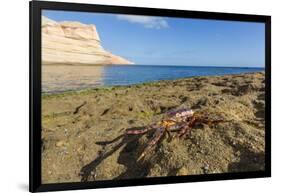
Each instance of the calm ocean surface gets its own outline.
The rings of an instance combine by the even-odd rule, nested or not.
[[[199,67],[177,66],[154,66],[134,65],[129,66],[106,66],[104,69],[103,79],[104,85],[125,85],[136,84],[146,82],[156,81],[163,80],[172,80],[182,78],[198,76],[211,76],[218,75],[235,74],[264,71],[264,68],[241,68],[219,67]]]
[[[236,74],[254,72],[264,71],[264,68],[253,68],[209,67],[200,67],[178,66],[159,66],[137,65],[123,66],[125,65],[107,66],[65,66],[43,65],[42,84],[43,92],[53,93],[74,90],[79,90],[104,86],[127,85],[163,80],[171,80],[190,77],[201,76],[210,76],[219,75]]]

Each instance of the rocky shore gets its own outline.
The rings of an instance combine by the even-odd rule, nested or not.
[[[129,86],[108,87],[76,92],[68,92],[57,94],[42,95],[42,183],[77,182],[82,181],[105,180],[162,176],[187,175],[217,173],[252,171],[264,170],[265,132],[264,113],[265,107],[264,72],[246,74],[190,78],[155,82]],[[195,111],[222,112],[225,119],[231,121],[219,123],[212,127],[202,124],[192,129],[190,135],[185,139],[174,138],[171,142],[166,136],[146,158],[140,162],[136,160],[154,133],[126,137],[122,136],[127,129],[140,129],[150,124],[161,120],[168,110],[183,108],[191,108]]]

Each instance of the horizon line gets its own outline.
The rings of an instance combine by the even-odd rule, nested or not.
[[[208,65],[210,66],[206,65],[180,65],[176,64],[178,65],[163,64],[157,65],[159,64],[131,64],[129,65],[125,65],[128,66],[166,66],[181,67],[212,67],[221,68],[219,67],[224,68],[265,68],[265,65],[264,67],[262,66],[222,66]],[[119,65],[124,65],[122,64],[116,64]]]

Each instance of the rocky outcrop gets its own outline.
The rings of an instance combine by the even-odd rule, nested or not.
[[[81,64],[92,65],[99,65],[122,64],[132,64],[132,62],[125,59],[119,56],[117,56],[107,51],[102,47],[101,42],[96,27],[93,25],[88,25],[77,22],[57,22],[50,19],[46,17],[42,16],[42,58],[43,64],[66,64],[77,65]]]

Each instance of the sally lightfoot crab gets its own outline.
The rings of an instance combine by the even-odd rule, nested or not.
[[[144,134],[151,130],[155,130],[153,135],[152,140],[149,141],[147,146],[142,153],[138,159],[139,161],[146,156],[154,147],[165,135],[167,133],[170,139],[175,137],[184,138],[188,135],[193,127],[197,124],[206,124],[210,126],[222,122],[226,122],[220,113],[213,114],[215,113],[199,112],[195,112],[190,109],[181,109],[179,110],[171,111],[167,112],[164,118],[160,121],[154,124],[148,126],[143,129],[139,130],[130,130],[126,131],[126,135],[139,135]],[[176,132],[176,135],[172,136],[171,132]]]

